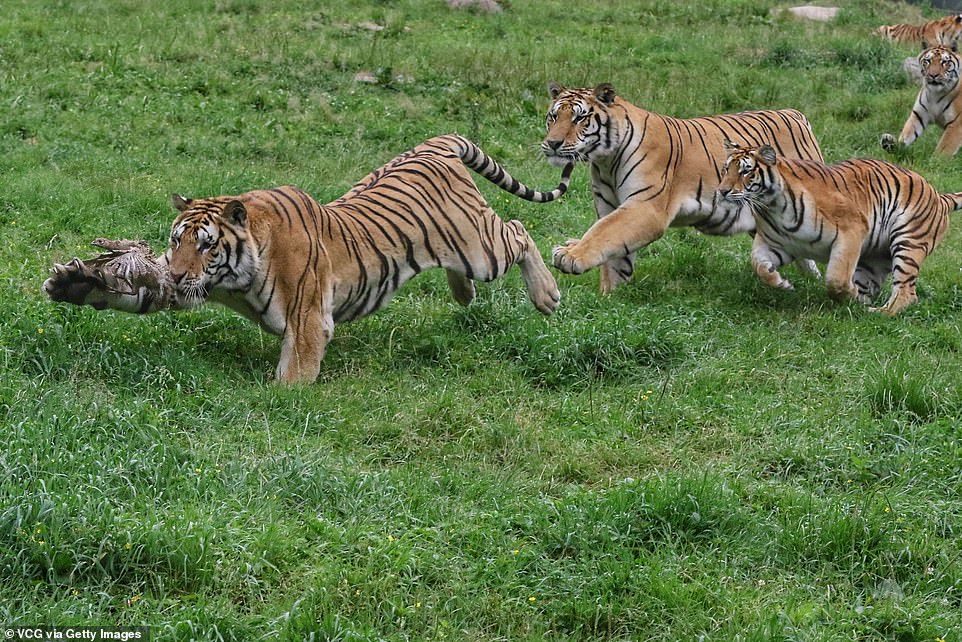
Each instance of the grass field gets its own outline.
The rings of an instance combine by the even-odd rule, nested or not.
[[[766,290],[749,270],[749,237],[715,238],[674,230],[642,254],[632,283],[602,299],[596,274],[559,278],[564,300],[556,316],[546,320],[527,303],[519,274],[480,288],[477,302],[466,310],[452,302],[442,272],[421,275],[374,317],[338,327],[316,385],[284,389],[271,384],[279,341],[223,309],[137,317],[51,304],[39,291],[51,263],[90,253],[94,236],[145,238],[163,248],[171,219],[170,192],[202,197],[294,182],[325,202],[338,196],[366,172],[432,135],[453,131],[468,135],[531,185],[554,186],[558,173],[538,156],[549,80],[576,87],[608,81],[636,105],[682,117],[768,107],[796,107],[808,114],[828,160],[880,155],[878,135],[900,130],[916,93],[899,68],[908,50],[872,38],[874,25],[936,15],[901,3],[845,1],[839,21],[829,26],[772,17],[769,0],[515,1],[500,16],[450,11],[441,0],[76,2],[5,0],[0,18],[0,220],[5,236],[0,257],[0,623],[150,625],[157,640],[561,640],[962,640],[962,276],[962,224],[923,266],[919,303],[895,320],[829,301],[823,286],[789,269],[796,293]],[[570,195],[554,205],[532,205],[480,184],[499,214],[524,221],[546,255],[552,244],[582,233],[594,219],[586,170],[578,168]],[[938,134],[930,132],[898,160],[946,191],[962,191],[962,161],[931,158]]]

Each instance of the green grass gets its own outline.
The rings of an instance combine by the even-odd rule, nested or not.
[[[877,137],[900,129],[916,93],[899,68],[910,52],[871,38],[874,25],[923,17],[918,8],[866,0],[847,2],[833,25],[804,24],[771,15],[771,1],[513,2],[500,16],[456,11],[427,0],[83,2],[7,0],[0,18],[0,221],[5,233],[0,262],[0,623],[151,625],[157,640],[633,639],[958,641],[962,626],[962,286],[962,227],[957,224],[923,268],[919,303],[894,321],[829,301],[823,286],[791,270],[796,293],[766,290],[750,272],[747,237],[717,239],[675,230],[642,253],[633,283],[602,299],[595,275],[561,278],[562,308],[546,321],[527,303],[519,274],[482,287],[468,310],[451,302],[442,273],[426,273],[408,285],[384,312],[337,329],[316,385],[287,389],[270,384],[279,342],[222,308],[140,318],[50,304],[39,290],[51,263],[90,252],[94,236],[145,238],[162,248],[172,219],[169,193],[204,196],[295,182],[322,200],[334,199],[366,172],[432,135],[452,131],[468,135],[530,185],[552,186],[558,173],[538,157],[549,80],[573,86],[610,82],[630,101],[653,110],[685,117],[751,108],[798,107],[810,117],[828,160],[881,155]],[[544,253],[594,220],[584,168],[562,202],[537,207],[481,185],[498,213],[525,221]],[[898,159],[946,191],[962,191],[959,162],[931,157],[938,135],[931,131]],[[352,80],[361,71],[376,74],[378,86]]]

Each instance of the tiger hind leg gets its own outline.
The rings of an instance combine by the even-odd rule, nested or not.
[[[516,220],[512,220],[505,224],[515,232],[515,241],[518,246],[517,260],[530,300],[539,311],[546,315],[552,314],[560,303],[560,293],[556,281],[544,261],[534,242],[521,222]]]
[[[892,292],[887,302],[881,308],[871,308],[871,310],[889,316],[894,316],[918,300],[916,286],[920,267],[927,254],[923,249],[903,247],[895,252],[892,261],[892,271],[893,277]]]
[[[458,303],[463,306],[467,306],[473,301],[476,292],[474,282],[461,273],[448,269],[446,271],[448,283],[454,299]]]
[[[882,284],[888,275],[889,264],[887,260],[862,260],[857,265],[853,280],[855,286],[858,292],[857,300],[866,305],[873,302],[881,290]]]
[[[631,278],[634,270],[635,252],[610,260],[600,266],[600,290],[602,294],[609,294],[622,284],[628,282]]]

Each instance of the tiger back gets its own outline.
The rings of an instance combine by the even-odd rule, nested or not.
[[[541,147],[549,162],[559,165],[579,161],[589,163],[597,221],[580,237],[553,249],[554,266],[565,273],[579,274],[601,265],[601,291],[609,292],[632,277],[636,252],[661,237],[669,227],[690,226],[706,234],[727,235],[753,231],[755,222],[747,208],[716,206],[715,191],[721,176],[721,161],[716,152],[727,138],[751,145],[769,141],[786,157],[822,159],[821,149],[804,114],[792,109],[755,111],[687,119],[675,118],[644,110],[617,96],[612,86],[604,83],[592,89],[567,89],[553,83],[548,87],[552,102],[546,118],[547,132]],[[807,269],[817,271],[813,264],[806,264]]]
[[[752,266],[761,280],[772,287],[792,289],[792,285],[777,272],[780,267],[800,257],[827,262],[826,281],[829,293],[834,299],[855,298],[868,304],[877,296],[885,279],[892,274],[892,295],[878,311],[893,316],[917,300],[916,287],[920,266],[946,234],[949,213],[962,208],[962,193],[939,194],[923,177],[912,171],[881,160],[855,159],[829,166],[817,161],[782,158],[770,145],[743,147],[729,141],[726,145],[725,173],[717,191],[722,200],[751,207],[758,225],[752,248]]]

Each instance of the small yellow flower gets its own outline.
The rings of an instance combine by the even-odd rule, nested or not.
[[[421,602],[416,602],[415,604],[415,608],[421,608],[422,604]]]
[[[891,512],[891,508],[887,506],[884,508],[884,512],[887,513]]]
[[[653,390],[650,390],[650,389],[646,391],[646,394],[649,395],[653,393]]]
[[[43,334],[44,332],[44,328],[40,327],[36,329],[38,334]]]
[[[520,549],[513,549],[512,552],[513,555],[517,555],[520,553]]]
[[[390,534],[387,536],[387,540],[390,542],[394,542],[395,540],[395,538],[391,535]]]
[[[944,638],[940,636],[935,638],[935,642],[946,642]]]
[[[534,596],[530,596],[528,599],[529,602],[532,603],[536,602],[537,598]]]
[[[126,550],[130,550],[132,548],[132,544],[131,542],[127,542],[124,547]]]
[[[139,601],[141,600],[141,595],[138,594],[133,596],[127,600],[127,606],[131,606],[135,604]]]

